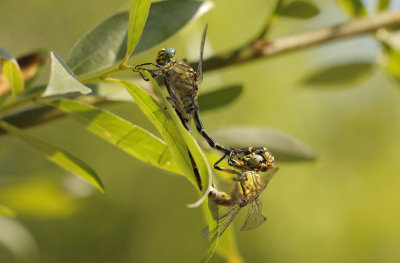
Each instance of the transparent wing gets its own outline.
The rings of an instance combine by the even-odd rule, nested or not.
[[[279,168],[277,166],[266,172],[261,174],[261,191],[263,191],[267,186],[269,182],[277,171],[278,171]]]
[[[250,203],[250,205],[245,222],[241,228],[242,231],[245,231],[253,229],[257,227],[263,223],[266,219],[262,212],[262,204],[258,197],[254,202]]]
[[[220,237],[230,224],[233,220],[240,210],[242,208],[238,205],[235,205],[234,207],[225,214],[219,218],[219,224],[218,233],[218,237]]]
[[[201,42],[200,51],[200,55],[198,67],[197,71],[198,79],[199,84],[202,81],[203,77],[202,67],[203,61],[203,54],[205,42],[206,36],[208,25],[207,23],[204,29]]]

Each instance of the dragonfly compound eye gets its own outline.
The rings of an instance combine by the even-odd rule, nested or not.
[[[252,155],[249,159],[249,161],[248,159],[250,165],[253,166],[254,166],[258,165],[264,161],[264,159],[261,155],[255,154],[256,155]]]
[[[169,59],[173,58],[176,52],[174,48],[166,48],[164,54],[163,54],[165,59]]]

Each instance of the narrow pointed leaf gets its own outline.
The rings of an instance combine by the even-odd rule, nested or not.
[[[208,163],[195,140],[183,126],[180,120],[166,98],[162,93],[160,88],[148,72],[143,73],[149,78],[158,95],[163,103],[162,106],[157,102],[147,93],[145,91],[130,83],[125,81],[117,81],[127,89],[134,99],[136,103],[153,123],[163,137],[168,146],[177,165],[188,179],[195,185],[197,185],[193,172],[192,165],[188,157],[188,150],[189,150],[197,166],[197,168],[200,174],[202,190],[200,191],[201,199],[190,207],[201,205],[199,204],[207,197],[209,189],[211,185],[211,171]]]
[[[242,148],[250,146],[256,147],[261,146],[269,148],[277,161],[279,162],[284,161],[301,161],[314,160],[317,158],[316,154],[312,148],[298,138],[283,132],[265,128],[255,127],[244,127],[232,127],[219,130],[212,134],[214,139],[226,146],[237,148]]]
[[[43,101],[40,103],[53,106],[75,119],[84,125],[89,131],[112,144],[136,158],[160,168],[171,172],[180,173],[172,159],[171,154],[164,142],[149,132],[135,125],[108,111],[86,104],[66,99],[57,99],[49,101]]]
[[[167,144],[171,151],[173,158],[178,158],[178,160],[174,160],[176,164],[181,170],[180,174],[182,174],[188,178],[195,186],[195,182],[191,174],[190,169],[185,169],[185,163],[189,162],[188,158],[184,157],[187,150],[184,144],[183,139],[178,136],[176,125],[171,119],[169,115],[159,103],[153,98],[143,90],[135,85],[126,81],[116,81],[124,87],[125,87],[136,103],[143,112],[155,126],[165,140]],[[177,137],[176,138],[175,144],[173,137]]]
[[[153,99],[150,95],[140,88],[133,84],[126,81],[115,81],[126,88],[137,104],[158,130],[167,144],[172,154],[172,156],[176,164],[176,166],[180,168],[180,174],[184,175],[191,182],[197,187],[197,183],[194,176],[188,154],[188,149],[180,133],[179,127],[180,123],[175,122],[169,112],[165,110],[163,106]]]
[[[195,162],[197,166],[198,171],[200,174],[202,184],[202,188],[200,192],[200,199],[195,203],[188,205],[188,207],[196,207],[200,205],[207,197],[209,192],[209,188],[212,184],[211,170],[208,162],[205,156],[194,138],[184,127],[181,122],[181,121],[164,94],[162,92],[156,81],[152,78],[149,72],[145,72],[145,75],[149,78],[151,83],[155,89],[156,93],[161,99],[163,107],[166,107],[169,114],[179,133],[178,137],[182,137]],[[191,162],[188,167],[192,172],[192,165]],[[176,131],[173,131],[174,134]]]
[[[98,189],[104,194],[104,188],[100,179],[97,175],[95,171],[85,163],[73,155],[63,150],[58,147],[36,138],[31,136],[19,129],[3,121],[0,121],[0,127],[10,133],[17,137],[34,148],[40,152],[50,161],[54,163],[68,171],[78,176],[82,179]]]
[[[102,21],[88,32],[75,43],[68,56],[67,64],[75,74],[82,78],[91,73],[92,74],[112,68],[119,62],[123,60],[127,50],[127,33],[129,17],[129,11],[125,11],[116,14]]]
[[[362,0],[337,0],[338,3],[345,12],[346,13],[350,16],[352,17],[363,16],[367,15],[367,12],[362,2]]]
[[[315,4],[311,2],[301,1],[295,1],[289,3],[277,12],[281,16],[296,18],[303,19],[308,19],[314,17],[320,13],[319,9],[318,8]]]
[[[101,73],[109,70],[118,68],[118,64],[123,60],[128,51],[127,40],[128,40],[129,12],[125,11],[114,15],[102,21],[78,40],[71,50],[68,57],[67,62],[72,71],[82,79],[89,79],[101,75]],[[136,46],[134,54],[138,54],[155,46],[173,35],[185,25],[192,20],[210,9],[211,5],[210,2],[190,1],[164,1],[152,3],[150,9],[148,18],[144,28],[142,36]]]
[[[177,1],[164,1],[153,3],[151,6],[149,16],[144,29],[143,34],[135,50],[135,54],[145,51],[168,39],[177,32],[185,25],[191,21],[198,18],[202,15],[207,12],[213,7],[213,3],[209,1],[191,1],[179,0]]]
[[[209,110],[213,110],[217,108],[225,106],[233,102],[238,98],[239,98],[242,93],[243,89],[243,85],[233,85],[231,86],[223,87],[223,88],[207,92],[201,93],[198,98],[198,101],[201,112],[207,111]]]
[[[150,0],[131,0],[131,5],[129,15],[128,37],[127,42],[127,51],[124,57],[128,58],[131,55],[135,48],[142,34],[143,29],[147,19],[151,2]]]
[[[400,84],[400,51],[397,49],[388,44],[389,43],[382,42],[384,52],[386,59],[385,69],[389,74],[397,83],[398,84]]]
[[[13,99],[14,101],[18,95],[23,92],[24,88],[24,84],[19,66],[17,62],[13,56],[6,50],[2,48],[0,48],[0,56],[1,68],[4,75],[7,78],[8,82],[8,86],[11,91]],[[4,93],[0,91],[0,94]]]
[[[91,92],[91,89],[90,89],[80,82],[74,74],[68,67],[64,62],[61,57],[58,56],[55,52],[51,52],[51,70],[49,83],[45,92],[43,95],[46,96],[59,94],[63,94],[73,92],[79,92],[83,94],[87,94]]]
[[[207,201],[203,202],[202,208],[208,223],[208,247],[204,255],[200,260],[199,262],[201,263],[205,263],[209,261],[215,252],[218,244],[219,236],[218,238],[219,220],[219,207],[212,201],[208,199]]]
[[[320,88],[334,88],[336,89],[349,88],[361,83],[368,79],[372,74],[371,74],[375,67],[374,63],[368,62],[357,62],[353,63],[347,63],[334,65],[323,68],[313,73],[304,80],[304,84],[308,86],[314,86]]]

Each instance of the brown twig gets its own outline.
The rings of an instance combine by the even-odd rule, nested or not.
[[[291,51],[299,50],[332,40],[354,36],[358,36],[363,34],[374,33],[380,29],[400,25],[400,11],[391,12],[387,11],[368,17],[355,19],[348,22],[336,25],[314,30],[280,38],[273,40],[255,40],[252,44],[227,53],[210,58],[204,62],[205,70],[212,70],[236,64],[240,64],[261,58],[265,58]]]

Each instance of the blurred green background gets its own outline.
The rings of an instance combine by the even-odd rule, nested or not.
[[[231,126],[261,126],[287,132],[308,143],[319,155],[318,162],[278,163],[280,170],[261,197],[269,220],[255,231],[239,232],[239,227],[245,216],[240,214],[235,229],[239,249],[246,262],[400,262],[400,161],[400,86],[377,66],[359,81],[335,85],[307,86],[301,82],[316,70],[336,63],[374,61],[379,48],[374,39],[367,36],[330,42],[315,47],[245,64],[205,73],[200,92],[239,82],[245,86],[244,94],[229,106],[202,114],[202,119],[208,131]],[[10,136],[0,137],[0,202],[19,213],[16,221],[0,217],[0,242],[9,245],[0,247],[0,262],[196,262],[208,245],[200,236],[204,225],[200,209],[189,209],[184,206],[196,200],[197,193],[187,180],[144,164],[89,133],[73,120],[65,118],[30,129],[29,133],[61,146],[94,167],[102,179],[106,189],[105,196],[50,163],[34,150]],[[129,6],[128,0],[78,1],[45,0],[25,1],[0,0],[0,45],[17,56],[42,48],[55,51],[65,59],[74,42],[83,34],[102,19]],[[213,9],[198,20],[190,24],[166,42],[135,58],[134,63],[153,61],[159,47],[176,47],[178,58],[197,59],[199,42],[204,24],[209,23],[205,56],[221,53],[243,45],[257,33],[272,10],[275,1],[217,0]],[[279,19],[271,33],[272,38],[346,21],[348,18],[333,0],[314,1],[322,12],[311,20]],[[134,103],[118,103],[106,108],[147,129],[155,131]],[[214,256],[211,262],[224,262],[220,257]],[[44,76],[39,82],[47,82]]]

